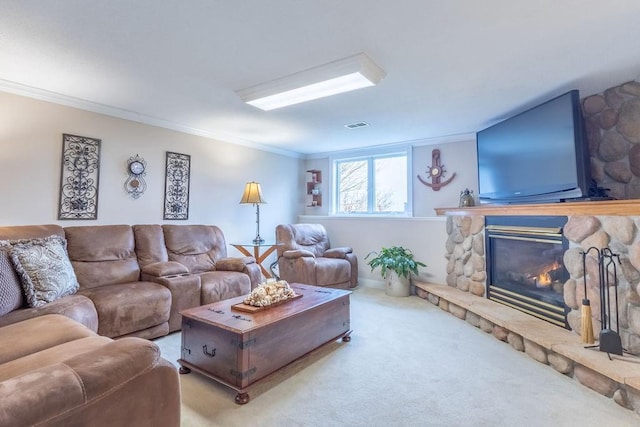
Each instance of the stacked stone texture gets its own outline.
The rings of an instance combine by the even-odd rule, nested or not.
[[[564,236],[570,241],[570,247],[564,256],[564,264],[571,276],[564,286],[564,296],[565,304],[572,309],[568,316],[568,321],[573,331],[581,333],[581,307],[585,292],[585,278],[582,253],[586,252],[587,256],[585,260],[587,297],[590,303],[593,319],[593,324],[596,340],[601,327],[600,296],[600,283],[598,269],[598,252],[589,248],[610,248],[613,253],[619,255],[619,264],[616,260],[617,286],[610,286],[607,290],[611,302],[612,328],[616,328],[615,305],[617,292],[620,332],[623,348],[636,355],[640,354],[640,217],[606,216],[572,216],[564,228]],[[613,266],[609,265],[609,283],[614,284]]]
[[[484,230],[484,216],[448,216],[446,225],[448,238],[446,242],[447,276],[446,281],[447,285],[480,296],[485,296],[486,280]]]
[[[640,82],[633,81],[609,89],[602,93],[590,96],[583,100],[583,110],[585,118],[587,135],[591,160],[591,175],[600,187],[609,189],[608,194],[617,199],[633,199],[640,198]]]

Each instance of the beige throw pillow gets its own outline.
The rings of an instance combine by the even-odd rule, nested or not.
[[[79,285],[66,250],[66,241],[57,235],[41,239],[24,240],[14,243],[10,253],[12,262],[21,280],[27,302],[30,307],[39,307],[65,296],[77,292]]]

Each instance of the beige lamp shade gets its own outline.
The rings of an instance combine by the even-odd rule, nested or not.
[[[262,204],[267,202],[263,198],[260,184],[254,181],[246,183],[243,195],[239,203],[242,204]]]

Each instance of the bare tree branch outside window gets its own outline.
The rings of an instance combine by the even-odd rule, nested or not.
[[[378,213],[405,212],[407,197],[407,159],[406,155],[372,158],[340,161],[336,163],[338,180],[337,186],[338,198],[338,212],[345,213]],[[374,205],[369,207],[370,191],[373,195],[370,202]],[[371,175],[369,168],[374,169]],[[369,182],[370,174],[373,181]]]

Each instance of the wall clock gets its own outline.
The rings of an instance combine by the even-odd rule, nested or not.
[[[144,177],[146,174],[146,161],[137,154],[135,156],[131,157],[127,160],[127,171],[128,177],[124,184],[124,189],[132,198],[137,199],[143,194],[147,186]]]
[[[441,180],[443,177],[446,171],[443,164],[441,164],[440,155],[440,150],[435,148],[432,152],[432,165],[428,167],[427,174],[430,175],[426,179],[421,177],[420,175],[417,176],[421,183],[431,188],[435,191],[439,191],[440,188],[448,184],[452,181],[456,174],[455,175],[455,171],[450,178],[444,181]],[[431,183],[427,182],[428,179],[431,179]]]

